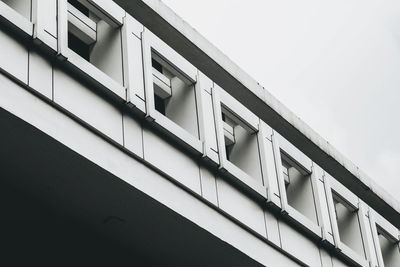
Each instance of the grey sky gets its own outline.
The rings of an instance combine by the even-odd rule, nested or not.
[[[396,198],[400,199],[400,125],[400,0],[337,0],[333,1],[289,0],[285,1],[269,0],[204,0],[200,1],[176,0],[162,0],[171,8],[266,88],[282,102],[346,156],[373,178]]]

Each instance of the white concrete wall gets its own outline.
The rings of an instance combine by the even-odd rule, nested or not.
[[[38,52],[34,44],[23,45],[22,41],[1,30],[0,39],[2,46],[0,50],[0,107],[10,112],[41,130],[70,148],[177,212],[266,266],[296,266],[301,264],[309,266],[346,266],[317,242],[313,241],[299,228],[287,222],[287,218],[258,199],[218,170],[209,165],[199,157],[194,156],[148,124],[141,116],[134,115],[119,103],[112,101],[89,83],[83,83],[71,67],[66,71],[66,62],[55,61],[55,58]],[[278,191],[277,177],[274,161],[272,140],[266,139],[266,158],[274,193]],[[205,113],[207,139],[212,140],[209,144],[218,154],[213,112],[209,109]],[[204,86],[206,107],[212,107],[211,95]],[[330,234],[333,228],[329,219],[325,217]],[[331,201],[324,192],[324,207]],[[122,66],[122,58],[113,62]],[[12,81],[10,77],[19,81],[20,85]]]

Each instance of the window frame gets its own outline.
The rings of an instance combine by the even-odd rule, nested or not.
[[[178,140],[198,154],[203,154],[203,143],[201,131],[202,122],[201,121],[202,117],[200,113],[202,104],[199,82],[198,81],[198,69],[145,27],[142,36],[142,44],[143,58],[144,74],[146,118],[157,126],[168,133],[172,137]],[[154,94],[152,58],[153,49],[160,56],[164,58],[173,68],[184,76],[193,83],[195,96],[195,101],[198,133],[198,137],[193,135],[170,119],[157,111],[155,107]]]
[[[384,267],[384,262],[383,258],[382,251],[379,240],[378,233],[379,232],[378,228],[385,232],[385,238],[386,238],[395,243],[397,243],[398,251],[400,256],[400,232],[398,229],[382,216],[371,208],[370,207],[369,212],[369,220],[372,233],[372,236],[375,247],[375,251],[377,258],[377,266]]]
[[[251,189],[253,193],[265,200],[268,200],[267,192],[267,188],[265,185],[265,171],[263,167],[264,166],[262,162],[264,157],[262,155],[263,151],[260,148],[260,144],[264,136],[263,127],[260,127],[260,119],[238,101],[221,88],[221,87],[214,83],[214,87],[212,89],[212,96],[214,111],[215,126],[217,134],[217,140],[219,163],[219,170],[227,174],[237,180],[241,184]],[[262,181],[258,181],[241,169],[227,159],[224,137],[224,132],[222,114],[222,105],[226,106],[238,119],[256,134],[258,151],[260,163]]]
[[[357,196],[327,173],[325,173],[325,181],[328,204],[328,208],[330,217],[335,245],[336,250],[338,251],[348,259],[363,267],[369,267],[369,263],[371,262],[371,255],[369,255],[369,248],[371,244],[369,244],[367,236],[367,226],[363,216],[365,216],[365,208],[363,204]],[[357,213],[360,230],[361,238],[365,255],[365,260],[363,256],[358,254],[358,253],[348,246],[341,241],[339,231],[334,204],[334,199],[333,194],[337,195],[341,200],[345,202],[344,205],[347,205]]]
[[[281,208],[282,213],[290,219],[298,224],[304,229],[316,237],[320,238],[324,241],[332,242],[327,235],[327,227],[322,214],[323,207],[320,198],[325,197],[325,195],[317,184],[320,175],[322,177],[322,170],[318,171],[318,166],[311,162],[313,161],[278,133],[274,131],[272,138],[274,151],[275,163],[278,179],[278,188],[280,196]],[[290,205],[288,201],[284,177],[283,178],[282,157],[282,153],[293,161],[294,161],[297,166],[308,173],[311,184],[313,195],[312,195],[316,213],[317,224]]]
[[[77,69],[88,78],[88,79],[101,87],[115,99],[120,102],[126,102],[126,88],[121,84],[102,71],[90,62],[86,60],[68,47],[68,0],[58,0],[57,11],[58,15],[57,24],[57,33],[58,37],[57,42],[57,55],[59,59],[68,62],[73,67]],[[112,1],[94,0],[85,0],[85,2],[91,5],[91,11],[97,14],[102,14],[99,17],[107,22],[111,21],[113,22],[112,27],[118,28],[122,28],[124,20],[125,11]],[[92,11],[96,9],[96,12]]]

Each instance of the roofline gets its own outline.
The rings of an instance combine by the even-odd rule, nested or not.
[[[398,228],[400,228],[400,202],[393,197],[348,159],[285,106],[255,80],[194,29],[160,0],[113,0],[141,23],[164,41],[235,98],[292,143],[337,180],[349,189]],[[251,107],[245,103],[252,103]]]

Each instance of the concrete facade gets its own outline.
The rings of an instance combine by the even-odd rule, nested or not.
[[[84,0],[17,0],[0,2],[0,100],[2,183],[3,209],[7,211],[3,224],[18,236],[21,231],[14,222],[28,220],[38,213],[30,233],[38,231],[38,236],[22,235],[17,239],[37,247],[30,252],[37,256],[18,260],[10,256],[17,267],[19,262],[42,263],[39,251],[46,250],[65,265],[78,265],[82,256],[86,265],[201,266],[400,266],[399,236],[400,218],[398,201],[388,195],[277,101],[161,3],[155,0],[131,1]],[[11,233],[3,243],[9,255],[17,253],[16,247],[7,245],[14,238]],[[22,212],[20,217],[14,215],[15,208]],[[44,236],[44,242],[33,241]],[[85,246],[92,248],[85,253]]]

